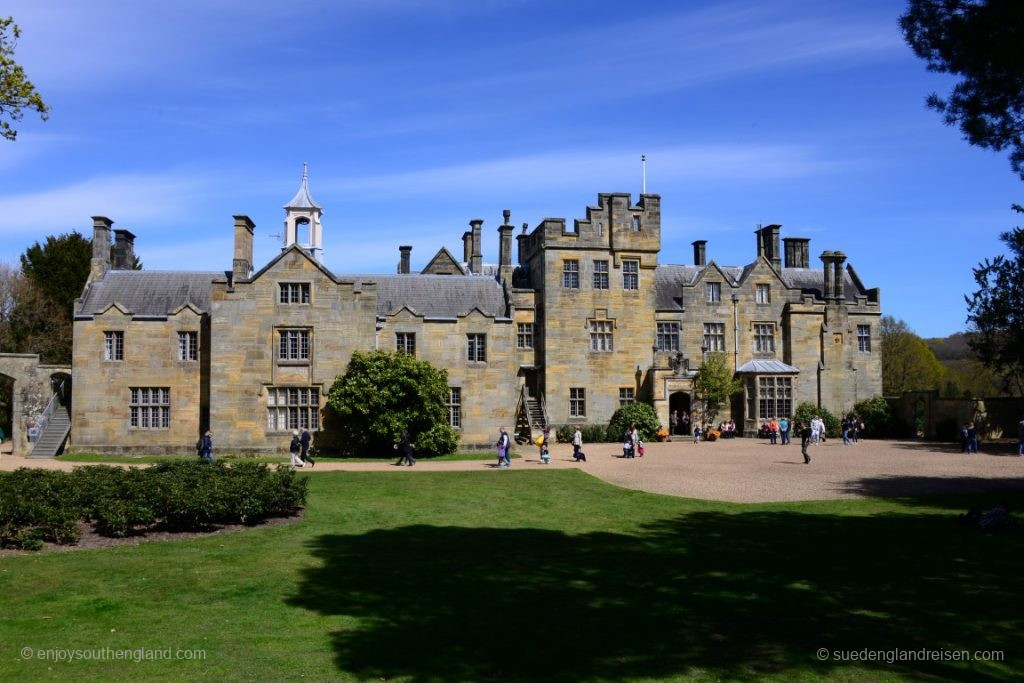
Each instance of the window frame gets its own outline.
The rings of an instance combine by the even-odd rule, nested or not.
[[[462,413],[461,386],[449,386],[449,393],[446,405],[448,409],[448,422],[449,426],[455,429],[462,429]]]
[[[178,330],[178,362],[195,362],[199,360],[198,331]]]
[[[470,362],[479,362],[483,363],[487,362],[486,345],[486,339],[487,335],[484,333],[467,333],[467,360]]]
[[[771,303],[771,289],[769,284],[762,284],[755,284],[755,303],[758,305],[767,305]]]
[[[610,288],[609,271],[609,260],[594,260],[593,285],[593,289],[598,290],[607,290]]]
[[[721,298],[722,282],[705,282],[705,299],[707,304],[714,304],[721,303]]]
[[[590,352],[599,353],[610,353],[614,351],[614,323],[610,320],[589,320],[588,325],[590,336]]]
[[[635,259],[622,259],[622,282],[624,291],[639,291],[639,260]]]
[[[170,387],[129,387],[128,416],[129,414],[129,430],[170,430],[170,408],[171,404]]]
[[[678,321],[658,321],[656,324],[656,347],[659,352],[678,352],[680,349],[680,325]]]
[[[267,416],[266,428],[268,433],[285,432],[305,428],[312,432],[320,430],[320,402],[321,394],[320,387],[312,386],[282,386],[270,386],[266,388],[267,396],[266,402]]]
[[[416,358],[416,332],[395,331],[395,344],[396,352],[404,353]]]
[[[857,334],[858,352],[867,353],[871,353],[871,326],[868,324],[857,324]]]
[[[111,362],[120,362],[124,360],[124,339],[125,335],[123,330],[110,330],[104,332],[104,353],[103,360]]]
[[[580,261],[577,259],[563,259],[562,284],[563,289],[580,289]]]
[[[752,327],[754,346],[754,353],[762,355],[772,355],[776,354],[775,333],[776,326],[774,322],[753,322]]]
[[[534,323],[531,322],[527,323],[517,323],[517,349],[522,350],[533,350],[536,345],[536,329]]]
[[[636,403],[635,388],[631,387],[619,387],[619,407],[622,407]]]
[[[278,338],[277,361],[281,363],[306,363],[310,362],[312,346],[312,336],[310,328],[278,328]]]
[[[307,282],[279,282],[279,294],[278,303],[284,305],[309,305],[311,302],[311,283]]]
[[[568,415],[570,419],[577,419],[586,418],[586,387],[570,387],[569,392],[569,396]]]
[[[726,348],[725,331],[725,323],[719,322],[705,322],[703,325],[704,332],[703,337],[704,341],[703,346],[708,352],[725,352]]]

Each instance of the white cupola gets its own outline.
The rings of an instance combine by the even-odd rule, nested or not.
[[[309,193],[308,184],[308,164],[304,163],[301,185],[295,196],[284,206],[286,212],[283,250],[295,244],[307,249],[318,262],[322,262],[322,233],[321,218],[323,211]],[[305,242],[300,241],[300,236],[307,238]]]

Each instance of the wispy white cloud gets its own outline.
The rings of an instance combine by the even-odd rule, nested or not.
[[[352,177],[317,178],[317,186],[325,193],[357,193],[365,197],[399,197],[451,191],[455,188],[471,193],[512,193],[561,191],[573,187],[632,188],[638,184],[640,176],[639,151],[620,150],[562,150],[481,162],[434,167],[414,171]],[[861,163],[855,159],[826,158],[821,150],[810,146],[772,145],[707,145],[671,146],[647,151],[649,162],[650,189],[653,193],[677,183],[712,183],[726,181],[757,181],[770,182],[835,172]]]
[[[40,232],[40,224],[45,225],[44,230],[54,231],[75,229],[86,233],[91,227],[90,216],[98,214],[119,217],[127,223],[158,220],[162,225],[170,215],[182,219],[190,214],[190,209],[204,193],[204,181],[196,175],[177,172],[167,172],[158,174],[128,174],[98,177],[51,189],[28,193],[0,195],[0,234],[5,240],[35,238]]]

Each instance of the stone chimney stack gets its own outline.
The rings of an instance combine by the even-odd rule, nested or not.
[[[511,267],[511,258],[512,240],[514,228],[510,223],[510,218],[511,212],[506,209],[503,212],[504,223],[498,228],[499,236],[499,267],[503,269]]]
[[[471,231],[467,231],[462,235],[464,249],[463,250],[463,262],[467,264],[467,268],[470,265],[472,256],[472,235]]]
[[[706,266],[706,240],[697,240],[692,243],[693,249],[694,266]]]
[[[521,265],[523,265],[526,251],[526,245],[528,238],[528,223],[523,223],[521,227],[521,233],[516,237],[517,243],[517,262]]]
[[[835,257],[834,252],[830,251],[825,251],[819,256],[823,264],[823,299],[827,302],[833,299],[833,280],[832,267]]]
[[[810,240],[806,238],[784,238],[785,263],[785,267],[790,268],[809,268],[809,244]]]
[[[470,221],[472,237],[472,251],[470,263],[470,269],[473,274],[480,274],[482,271],[482,225],[484,221],[481,219],[474,219]]]
[[[242,280],[248,279],[252,271],[253,249],[253,240],[254,224],[248,216],[242,215],[234,215],[234,253],[232,273],[232,284]]]
[[[134,250],[134,243],[135,235],[128,230],[120,229],[114,230],[115,239],[113,269],[124,270],[132,268],[135,259]]]
[[[104,216],[93,216],[92,257],[90,263],[90,270],[89,281],[100,279],[110,268],[110,245],[112,220]]]
[[[844,269],[843,265],[847,258],[844,252],[838,251],[834,253],[834,277],[833,294],[836,300],[840,302],[844,300]]]
[[[412,247],[411,245],[404,245],[400,246],[399,245],[400,257],[399,274],[410,274],[410,258]]]

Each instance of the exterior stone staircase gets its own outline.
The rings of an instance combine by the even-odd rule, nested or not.
[[[59,391],[53,396],[42,421],[41,431],[28,457],[33,458],[53,458],[60,452],[66,440],[71,428],[71,423],[69,411]]]
[[[527,393],[524,387],[521,392],[516,421],[515,434],[517,443],[527,443],[532,441],[535,435],[543,431],[547,426],[547,420],[546,407],[542,397],[538,399],[531,396]]]

